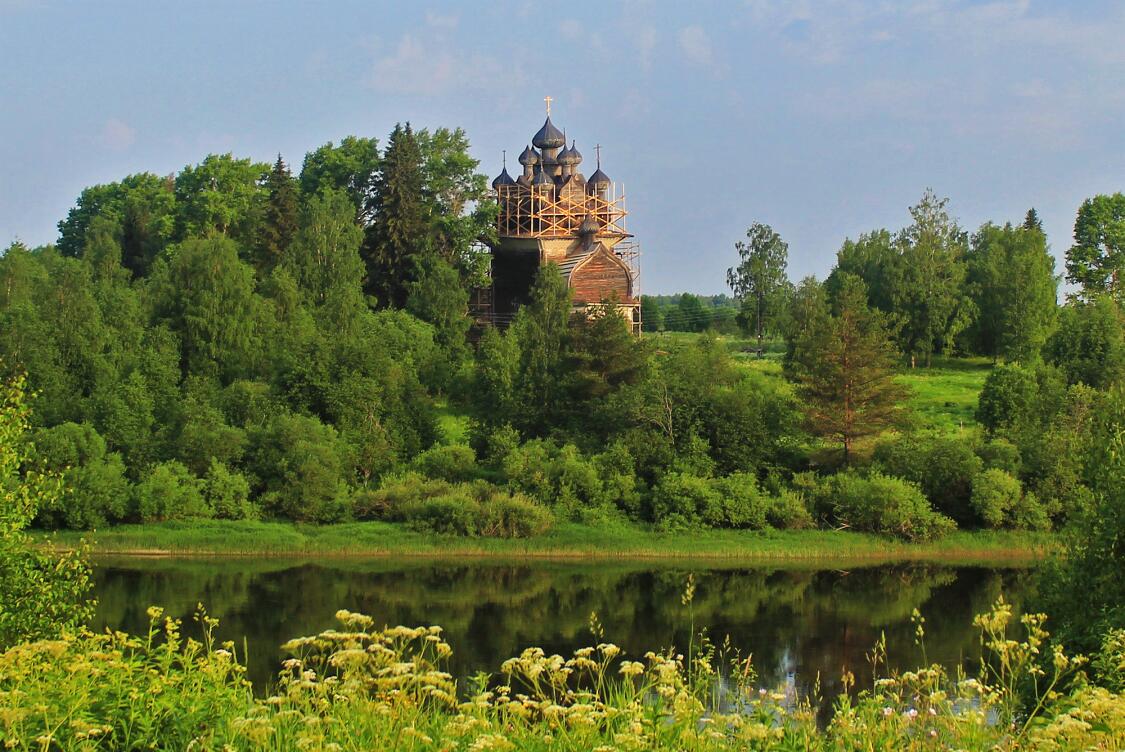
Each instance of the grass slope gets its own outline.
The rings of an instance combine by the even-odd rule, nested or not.
[[[564,524],[537,538],[513,540],[449,537],[416,532],[404,526],[380,522],[365,522],[318,526],[276,522],[194,521],[120,526],[90,533],[64,532],[40,537],[44,545],[66,548],[77,546],[84,537],[95,554],[172,555],[465,557],[591,559],[693,559],[831,564],[907,561],[937,561],[962,563],[1025,562],[1040,558],[1055,548],[1055,539],[1049,535],[1009,532],[957,532],[933,543],[911,544],[877,536],[847,531],[741,531],[721,530],[663,533],[628,524],[601,526]]]

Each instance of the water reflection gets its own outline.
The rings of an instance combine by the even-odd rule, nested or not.
[[[727,635],[742,653],[752,653],[763,685],[807,692],[819,675],[822,697],[835,696],[843,670],[852,670],[862,687],[871,680],[865,654],[885,630],[890,666],[913,667],[921,662],[909,616],[916,607],[927,617],[927,658],[952,666],[979,653],[971,616],[986,609],[1001,591],[1017,606],[1031,583],[1029,570],[921,565],[873,567],[849,571],[765,568],[701,568],[611,563],[587,564],[406,561],[176,560],[100,559],[96,570],[97,626],[143,632],[147,625],[146,607],[159,604],[189,627],[198,601],[221,620],[219,638],[247,644],[249,676],[261,689],[271,680],[283,656],[277,646],[290,637],[315,633],[336,624],[333,615],[339,607],[366,613],[389,625],[442,625],[455,652],[451,669],[458,677],[497,669],[503,660],[534,644],[565,655],[590,642],[589,615],[596,612],[608,638],[635,658],[650,649],[687,645],[690,617],[680,598],[688,572],[694,572],[697,585],[693,608],[696,628],[706,628],[717,642]]]

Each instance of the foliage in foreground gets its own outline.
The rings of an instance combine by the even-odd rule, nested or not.
[[[86,633],[21,645],[0,656],[0,732],[7,748],[69,750],[146,748],[500,750],[950,749],[1115,749],[1125,742],[1125,699],[1119,690],[1087,684],[1080,670],[1085,661],[1054,649],[1042,670],[1037,661],[1047,639],[1042,616],[1022,617],[1022,639],[1016,639],[1012,608],[1001,599],[990,613],[977,617],[984,668],[978,678],[950,675],[937,664],[906,673],[885,673],[885,647],[877,644],[869,656],[880,678],[859,692],[848,675],[831,723],[821,730],[809,700],[756,688],[751,660],[701,638],[685,652],[649,652],[639,660],[627,660],[616,645],[602,641],[564,658],[533,647],[504,662],[498,674],[459,686],[445,668],[452,653],[439,626],[376,628],[370,616],[338,611],[341,627],[287,643],[290,654],[272,695],[255,700],[231,642],[216,647],[211,637],[216,621],[202,613],[203,642],[182,638],[179,623],[150,608],[151,626],[146,636]],[[1114,634],[1097,660],[1115,666],[1120,681],[1124,635]],[[915,612],[919,645],[924,645],[923,619]],[[1058,691],[1066,679],[1073,679],[1069,691]],[[592,632],[601,641],[600,629],[592,618]],[[691,581],[683,601],[690,606]]]
[[[30,523],[39,507],[56,502],[63,491],[59,478],[33,472],[21,475],[19,471],[28,456],[23,437],[27,431],[29,410],[26,406],[23,378],[0,381],[0,648],[21,640],[53,636],[59,628],[74,627],[83,623],[92,611],[91,604],[84,600],[89,588],[89,569],[79,552],[55,556],[33,547],[24,530]]]

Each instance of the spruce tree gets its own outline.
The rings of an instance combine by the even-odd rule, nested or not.
[[[802,400],[809,430],[816,435],[841,444],[845,464],[850,460],[856,440],[877,434],[901,422],[907,413],[902,405],[910,392],[894,380],[895,366],[898,357],[885,323],[884,314],[868,307],[866,287],[860,278],[847,273],[840,275],[840,286],[832,316],[815,316],[808,323],[808,329],[799,334],[788,374],[796,384],[798,393]]]
[[[1036,230],[1041,233],[1044,231],[1041,219],[1036,209],[1033,207],[1028,210],[1025,217],[1023,228],[1029,230]]]
[[[378,298],[381,305],[399,308],[405,306],[411,282],[417,278],[417,264],[430,246],[423,157],[415,134],[408,123],[396,125],[383,157],[380,171],[374,182],[368,215],[373,219],[362,252],[367,269],[365,292]]]
[[[268,196],[259,238],[258,256],[256,260],[258,269],[263,270],[273,268],[283,256],[299,229],[299,213],[297,185],[280,153],[273,167],[265,180]]]

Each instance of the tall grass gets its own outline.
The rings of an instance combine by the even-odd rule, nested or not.
[[[202,520],[117,526],[90,533],[65,532],[41,536],[42,544],[63,548],[75,546],[85,538],[94,554],[179,555],[259,555],[505,557],[609,559],[687,559],[741,561],[815,562],[821,564],[926,561],[967,563],[1034,560],[1054,550],[1057,539],[1049,534],[1009,531],[959,531],[928,543],[908,543],[884,537],[849,531],[803,530],[708,530],[658,533],[645,526],[627,523],[608,525],[561,523],[543,535],[521,539],[503,539],[450,536],[418,532],[397,524],[376,521],[322,525],[304,525],[285,522]]]
[[[983,671],[973,679],[930,664],[906,673],[886,672],[885,645],[876,645],[868,656],[878,675],[871,687],[859,688],[847,674],[830,723],[820,726],[811,700],[757,685],[751,658],[699,635],[685,654],[671,647],[629,657],[603,636],[592,618],[593,644],[564,657],[533,647],[504,662],[496,672],[459,686],[446,668],[453,650],[438,626],[379,628],[372,617],[346,611],[336,613],[341,627],[288,642],[285,648],[290,654],[272,692],[256,700],[232,643],[216,645],[210,637],[216,622],[200,612],[203,641],[183,640],[179,623],[150,608],[151,625],[146,636],[80,634],[17,646],[0,656],[0,737],[8,750],[164,749],[291,750],[541,750],[609,752],[613,750],[928,750],[1119,749],[1125,742],[1125,696],[1086,684],[1077,673],[1084,661],[1056,649],[1045,663],[1037,659],[1046,639],[1042,616],[1025,617],[1017,628],[1011,608],[1001,600],[975,622],[981,636]],[[924,647],[924,620],[916,613],[917,641]],[[690,583],[683,602],[691,608]]]

